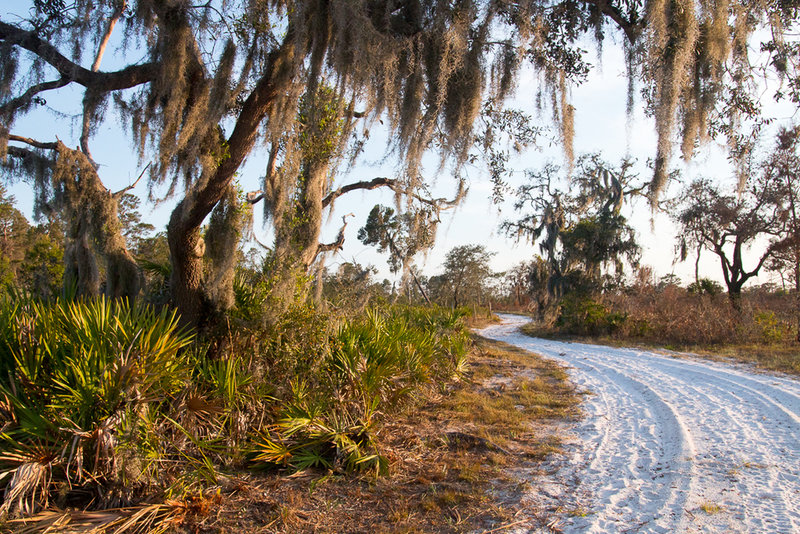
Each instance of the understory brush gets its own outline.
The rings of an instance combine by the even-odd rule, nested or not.
[[[233,320],[200,337],[180,328],[175,314],[118,301],[41,302],[5,297],[0,308],[0,484],[4,492],[0,515],[29,515],[49,505],[103,508],[124,506],[152,499],[186,502],[223,483],[231,472],[249,468],[299,470],[318,467],[343,472],[387,473],[389,465],[378,440],[382,425],[400,408],[447,383],[463,371],[470,339],[463,325],[463,312],[434,308],[391,307],[344,319],[331,317],[300,301],[290,305],[272,322]]]
[[[794,295],[760,290],[746,291],[741,298],[739,311],[734,308],[726,295],[712,292],[689,291],[675,286],[668,286],[662,289],[650,288],[638,291],[609,293],[593,297],[567,297],[562,300],[555,324],[551,327],[533,324],[527,328],[528,333],[585,336],[610,339],[614,341],[651,344],[670,349],[715,353],[755,362],[764,367],[777,370],[800,373],[800,357],[798,353]]]
[[[646,291],[629,294],[620,293],[607,296],[605,300],[611,309],[627,316],[619,330],[619,336],[625,338],[639,338],[649,341],[679,346],[698,345],[754,344],[791,344],[797,336],[793,326],[792,297],[788,295],[770,294],[755,291],[745,293],[741,298],[741,310],[736,310],[724,294],[693,293],[676,287],[668,287],[661,291]]]

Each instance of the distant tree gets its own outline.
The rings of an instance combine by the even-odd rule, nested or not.
[[[380,205],[375,205],[371,211],[364,226],[358,231],[358,239],[366,245],[376,246],[380,253],[388,253],[388,261],[391,272],[395,273],[402,270],[404,278],[410,275],[426,302],[430,303],[430,299],[420,281],[416,271],[412,265],[414,256],[432,246],[435,239],[435,231],[439,221],[437,210],[424,208],[415,212],[408,212],[396,214],[394,209]]]
[[[453,248],[447,253],[444,264],[444,271],[441,277],[443,288],[443,296],[451,303],[453,307],[457,307],[471,300],[479,303],[484,299],[487,287],[493,275],[489,262],[494,253],[487,251],[483,245],[461,245]]]
[[[63,246],[64,240],[64,233],[58,221],[51,222],[30,228],[27,238],[27,247],[24,258],[19,268],[18,279],[21,287],[36,297],[44,299],[50,299],[62,294],[64,287],[64,276],[65,270],[64,259],[65,251]]]
[[[63,284],[64,264],[64,233],[58,220],[35,226],[31,226],[25,216],[14,206],[16,200],[0,184],[0,285],[8,285],[27,292],[38,298],[49,299],[61,294]]]
[[[753,176],[740,195],[727,195],[720,192],[719,188],[707,179],[696,180],[681,193],[682,207],[675,218],[680,228],[680,258],[685,261],[689,250],[707,250],[716,255],[719,259],[730,302],[736,310],[741,310],[741,289],[747,281],[756,276],[775,252],[784,230],[785,221],[780,208],[783,204],[783,192],[776,181],[769,175]],[[751,267],[745,267],[744,252],[759,240],[768,240],[765,250],[755,260]]]
[[[28,247],[27,241],[30,225],[25,217],[15,206],[15,199],[13,195],[9,195],[5,187],[0,183],[0,285],[12,284],[16,282],[18,269],[25,256],[25,252]]]
[[[677,287],[682,287],[682,282],[681,278],[673,273],[669,273],[660,277],[656,285],[656,289],[662,291],[668,287],[672,286]]]
[[[691,283],[687,286],[687,290],[690,294],[715,296],[721,293],[723,289],[721,285],[714,280],[707,278],[702,278]]]
[[[524,298],[528,298],[531,292],[531,263],[524,261],[515,265],[503,274],[503,277],[510,297],[517,306],[521,306],[523,302]]]
[[[121,195],[118,200],[119,204],[119,219],[122,226],[122,233],[126,241],[127,246],[134,256],[138,256],[143,243],[155,230],[155,226],[142,221],[142,215],[140,211],[141,201],[136,195],[126,192]]]
[[[785,222],[784,231],[780,239],[773,247],[773,254],[766,268],[781,275],[782,280],[788,277],[795,293],[795,312],[798,331],[796,340],[800,341],[800,153],[800,125],[790,128],[783,128],[778,132],[775,149],[762,165],[762,171],[770,180],[774,180],[782,193],[783,200],[781,216]]]
[[[563,180],[564,188],[557,187],[560,169],[554,165],[547,165],[540,171],[528,171],[528,182],[518,189],[515,209],[523,213],[521,219],[503,222],[502,227],[509,235],[538,244],[545,262],[546,272],[536,271],[536,277],[543,278],[536,287],[545,285],[550,296],[557,299],[569,292],[593,293],[601,290],[605,284],[611,281],[619,282],[623,277],[625,264],[637,265],[640,250],[635,238],[635,233],[620,212],[626,199],[633,195],[642,193],[644,188],[629,171],[632,163],[624,160],[618,168],[611,167],[597,155],[588,155],[580,158],[571,179]]]
[[[384,287],[374,281],[373,276],[377,273],[377,269],[371,266],[363,266],[354,262],[346,262],[339,265],[335,271],[326,271],[323,287],[323,295],[326,300],[334,305],[351,311],[356,310],[361,310],[369,304],[375,298],[389,296],[384,293]]]

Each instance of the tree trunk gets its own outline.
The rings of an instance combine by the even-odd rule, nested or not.
[[[431,301],[423,288],[416,275],[413,271],[413,269],[412,268],[411,273],[411,274],[415,283],[417,287],[420,291],[425,301],[428,305],[431,305]]]
[[[169,222],[167,231],[172,267],[170,286],[173,305],[178,309],[183,324],[195,326],[199,326],[203,318],[209,310],[208,303],[203,290],[203,260],[204,246],[200,237],[199,226],[187,227],[181,224],[183,200],[173,212]]]
[[[200,229],[204,220],[226,193],[237,171],[255,144],[263,121],[278,96],[292,80],[289,73],[293,70],[294,42],[293,33],[290,28],[287,32],[281,48],[269,55],[264,73],[242,106],[235,126],[227,142],[228,155],[206,180],[200,179],[186,194],[171,215],[168,227],[168,238],[172,267],[171,288],[172,300],[180,315],[183,323],[198,326],[209,308],[203,285],[203,262],[204,246],[200,237]]]
[[[741,315],[742,311],[742,300],[741,289],[743,284],[733,284],[735,285],[729,286],[728,293],[729,302],[738,315]]]

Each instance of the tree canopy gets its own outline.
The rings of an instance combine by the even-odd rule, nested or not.
[[[559,298],[568,292],[592,293],[601,291],[608,281],[619,282],[623,276],[625,264],[637,265],[640,251],[634,231],[621,213],[624,202],[634,195],[642,194],[645,187],[630,170],[632,165],[631,161],[624,161],[617,167],[608,164],[597,155],[585,155],[578,159],[577,168],[571,178],[565,179],[560,175],[561,169],[551,164],[538,171],[528,171],[527,182],[518,189],[515,209],[522,214],[519,219],[505,221],[501,226],[508,234],[538,245],[543,258],[531,264],[531,281],[551,297]],[[548,300],[539,295],[540,307]]]
[[[569,87],[582,81],[590,68],[583,47],[589,37],[599,44],[615,34],[627,50],[631,97],[639,86],[658,129],[658,145],[650,187],[651,200],[657,198],[666,183],[674,136],[681,133],[683,155],[689,158],[698,140],[724,134],[743,155],[740,124],[758,111],[747,49],[754,30],[769,25],[773,39],[764,45],[773,66],[788,80],[780,94],[797,99],[793,47],[782,38],[796,19],[796,4],[783,1],[650,0],[444,1],[345,0],[316,2],[285,0],[221,0],[198,4],[177,0],[117,0],[58,2],[35,0],[29,12],[0,18],[0,155],[17,171],[33,177],[43,192],[67,171],[75,180],[95,183],[97,169],[90,152],[91,138],[108,119],[110,106],[125,119],[134,151],[151,164],[148,177],[152,192],[163,190],[179,199],[170,219],[168,234],[172,266],[171,297],[188,321],[198,321],[227,277],[206,277],[201,224],[229,196],[233,181],[245,160],[256,152],[266,154],[263,190],[273,201],[264,204],[277,215],[282,202],[299,207],[299,220],[317,221],[331,194],[346,188],[331,189],[330,176],[344,156],[357,157],[370,125],[380,118],[390,131],[389,147],[403,162],[396,178],[357,181],[350,190],[387,186],[408,197],[424,182],[419,159],[431,149],[458,166],[468,160],[478,138],[473,126],[490,101],[499,109],[515,87],[524,65],[537,71],[541,84],[532,91],[539,101],[548,100],[566,153],[571,160],[574,110],[569,101]],[[82,117],[77,142],[62,144],[15,135],[15,119],[44,103],[45,94],[69,86],[79,87],[85,97],[75,111]],[[135,293],[135,277],[114,225],[110,234],[92,236],[95,249],[116,260],[108,264],[129,279],[120,293]],[[119,51],[111,70],[100,70],[114,27],[120,26]],[[293,198],[297,183],[313,175],[325,178]],[[92,212],[114,216],[111,204],[93,204]],[[309,142],[326,144],[309,153]]]

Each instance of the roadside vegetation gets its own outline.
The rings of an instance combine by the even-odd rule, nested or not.
[[[540,337],[557,337],[618,345],[640,345],[677,352],[690,352],[713,358],[730,358],[755,364],[765,369],[800,374],[800,349],[796,340],[794,295],[769,287],[758,287],[743,291],[741,298],[741,310],[735,311],[724,294],[700,294],[676,285],[670,285],[663,287],[653,286],[628,292],[607,293],[593,298],[567,299],[553,324],[535,320],[522,328],[525,333]]]
[[[368,529],[391,532],[426,531],[457,532],[511,522],[519,483],[502,470],[506,466],[539,461],[558,450],[558,439],[533,425],[574,415],[577,401],[562,369],[518,350],[470,337],[464,327],[466,310],[396,306],[372,307],[352,317],[335,317],[298,304],[287,310],[277,331],[240,325],[212,337],[180,327],[175,313],[111,300],[38,300],[19,294],[4,296],[2,311],[2,350],[0,473],[5,492],[2,507],[7,532],[44,532],[50,529],[79,532],[220,531],[308,532],[321,528],[339,532]]]
[[[235,472],[247,469],[298,472],[308,468],[339,473],[355,472],[375,476],[388,474],[389,460],[376,438],[384,424],[407,404],[420,401],[463,374],[470,340],[461,323],[462,311],[391,307],[337,320],[299,305],[288,310],[281,320],[293,324],[272,335],[262,329],[239,326],[213,338],[180,328],[175,313],[114,301],[39,301],[16,295],[3,300],[0,347],[3,365],[0,392],[3,420],[0,462],[5,493],[3,515],[32,515],[52,504],[58,507],[115,508],[153,499],[196,500]]]
[[[490,491],[508,462],[538,461],[559,446],[530,424],[571,416],[575,403],[561,370],[500,346],[479,344],[480,359],[470,368],[467,321],[490,320],[492,309],[513,301],[556,333],[709,343],[760,339],[765,347],[800,339],[800,299],[790,328],[782,311],[750,302],[743,285],[765,268],[781,273],[794,297],[800,296],[799,127],[782,120],[773,153],[754,173],[746,169],[758,137],[774,119],[762,115],[757,75],[776,75],[774,99],[800,102],[796,35],[797,5],[776,0],[719,2],[657,1],[432,2],[264,0],[189,2],[178,0],[30,0],[0,12],[0,518],[9,532],[75,531],[264,530],[461,530],[509,527],[501,491]],[[606,162],[599,154],[575,155],[575,109],[569,96],[593,71],[586,43],[622,45],[628,80],[627,109],[644,108],[655,124],[658,140],[646,178],[636,175],[634,161]],[[631,199],[641,197],[682,224],[681,260],[704,251],[720,256],[732,312],[707,295],[687,297],[667,290],[628,292],[630,274],[641,271],[636,233],[625,215]],[[450,249],[439,273],[425,275],[415,261],[433,248],[444,213],[462,205],[471,177],[484,171],[497,204],[514,191],[516,215],[502,229],[542,252],[511,273],[493,273],[485,244],[465,244]],[[677,134],[686,162],[710,139],[730,147],[738,196],[698,178],[677,199],[668,199]],[[358,241],[385,255],[394,280],[375,281],[376,268],[344,259],[346,228],[356,220]],[[517,153],[556,141],[562,146],[565,166],[518,172]],[[348,215],[334,210],[337,199],[379,189],[394,196],[393,207],[367,203]],[[136,189],[147,194],[147,207],[170,204],[169,220],[144,222]],[[380,161],[392,167],[387,174],[352,181],[347,172]],[[527,110],[507,107],[521,82],[532,99]],[[23,184],[33,193],[30,205],[19,207],[7,187]],[[745,267],[743,251],[757,241],[768,250]],[[707,315],[688,333],[677,321],[693,311]],[[253,234],[254,210],[261,209],[266,245]],[[330,220],[342,221],[334,238],[325,238]],[[132,178],[115,192],[111,181]],[[763,51],[751,65],[748,49]]]

